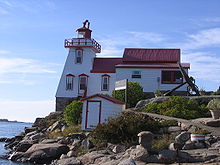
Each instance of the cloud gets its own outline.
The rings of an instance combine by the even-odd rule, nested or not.
[[[39,61],[30,59],[18,58],[2,58],[1,56],[0,61],[0,74],[13,73],[56,73],[56,71],[49,69],[47,64],[45,62],[45,64]]]
[[[10,52],[6,50],[0,50],[0,55],[7,54],[11,53]]]
[[[47,11],[56,9],[56,7],[55,3],[51,0],[44,1],[38,0],[28,0],[30,1],[22,0],[18,1],[10,0],[1,0],[0,3],[0,14],[8,14],[13,13],[14,10],[19,10],[30,13],[38,13],[42,11],[42,10]],[[46,9],[48,10],[45,10]]]
[[[212,29],[208,29],[197,32],[199,33],[194,34],[190,34],[185,37],[187,37],[187,41],[184,43],[179,43],[179,45],[183,45],[181,47],[186,50],[195,49],[210,47],[220,47],[220,28],[214,28]]]
[[[0,84],[7,84],[20,83],[26,85],[33,85],[39,79],[35,78],[36,79],[31,78],[31,75],[35,74],[42,75],[40,76],[45,75],[48,77],[48,74],[52,74],[57,73],[55,69],[55,68],[57,65],[58,64],[47,63],[36,60],[31,59],[19,58],[10,58],[0,57]]]
[[[208,80],[210,80],[214,82],[220,83],[220,77],[218,76],[220,72],[220,57],[214,56],[212,53],[208,52],[190,52],[192,53],[187,53],[182,55],[182,61],[186,62],[190,62],[191,66],[191,68],[190,73],[196,78],[202,79],[203,81]]]
[[[49,100],[31,101],[23,101],[9,100],[5,100],[1,99],[0,102],[0,118],[6,118],[13,121],[14,120],[26,122],[34,122],[37,117],[44,117],[50,113],[51,112],[55,111],[55,104],[54,100]]]
[[[140,32],[129,31],[125,32],[120,34],[121,35],[111,36],[102,36],[100,40],[99,38],[99,41],[102,46],[102,54],[101,52],[100,56],[122,56],[123,51],[125,47],[144,47],[158,43],[161,43],[166,40],[166,37],[162,35],[157,33],[147,32]]]

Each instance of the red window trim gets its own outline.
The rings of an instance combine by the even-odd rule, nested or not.
[[[77,76],[80,76],[78,77],[84,76],[89,77],[89,75],[83,73]]]
[[[102,75],[102,77],[111,77],[111,76],[107,74],[103,74],[105,75]]]
[[[101,87],[101,91],[109,91],[109,84],[110,86],[109,81],[110,83],[109,77],[111,76],[107,75],[102,75]],[[108,84],[107,89],[103,89],[103,84],[104,80],[103,80],[106,76],[108,79]]]
[[[169,82],[171,83],[164,83],[163,80],[163,72],[169,72],[173,72],[173,73],[171,73],[171,80],[174,80],[174,76],[174,72],[180,72],[179,70],[162,70],[161,73],[161,84],[179,84],[183,83],[183,77],[182,80],[180,83]]]
[[[101,122],[102,112],[102,101],[98,100],[87,100],[86,105],[86,116],[85,125],[85,129],[88,129],[88,103],[91,102],[100,102],[99,116],[99,120],[98,124],[102,123]]]

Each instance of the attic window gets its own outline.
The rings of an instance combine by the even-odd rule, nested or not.
[[[67,75],[66,76],[66,90],[73,90],[73,80],[74,76],[75,75],[69,74]]]
[[[81,64],[82,62],[83,54],[83,50],[82,49],[78,49],[76,50],[76,54],[75,63],[77,64]]]
[[[132,71],[132,78],[141,78],[141,71]]]
[[[162,83],[165,84],[179,84],[183,82],[183,77],[180,71],[162,71]]]

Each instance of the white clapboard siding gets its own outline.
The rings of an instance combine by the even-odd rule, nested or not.
[[[86,114],[87,102],[88,100],[91,101],[91,100],[96,101],[101,101],[101,123],[107,122],[108,118],[114,117],[120,114],[122,111],[124,105],[114,103],[108,100],[104,99],[100,97],[95,97],[84,101],[83,100],[83,104],[82,121],[82,129],[85,130],[86,122]],[[97,119],[99,115],[96,110],[94,110],[90,109],[90,112],[88,112],[88,116],[91,114],[89,113],[94,113],[91,116],[93,117],[88,117],[88,126],[91,123],[98,123]]]
[[[177,69],[155,69],[145,68],[147,69],[139,68],[117,68],[116,71],[116,81],[122,80],[124,79],[128,79],[128,81],[139,82],[142,87],[144,92],[155,92],[158,88],[161,90],[170,90],[179,85],[180,84],[161,84],[161,74],[162,70],[179,70]],[[141,71],[141,78],[132,78],[132,71]],[[186,85],[184,85],[184,86],[178,89],[177,91],[186,91]],[[159,76],[160,80],[159,84],[158,85],[157,79]]]

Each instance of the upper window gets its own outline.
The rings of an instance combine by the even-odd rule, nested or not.
[[[77,48],[76,53],[75,63],[80,64],[82,63],[83,54],[83,50],[82,49],[78,49]]]
[[[180,71],[162,71],[162,83],[163,83],[167,84],[165,83],[171,84],[169,83],[174,84],[179,84],[183,82],[183,77]]]
[[[132,78],[141,78],[141,71],[132,71]]]
[[[108,91],[109,89],[109,77],[111,76],[107,75],[103,75],[102,78],[102,91]]]
[[[67,75],[66,76],[66,90],[73,90],[73,80],[74,76],[75,75],[69,74]]]

